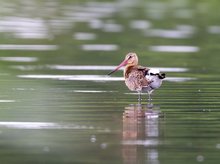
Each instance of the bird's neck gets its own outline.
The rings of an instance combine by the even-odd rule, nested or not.
[[[129,74],[137,65],[131,64],[130,64],[126,65],[126,67],[124,69],[124,78],[127,78]]]

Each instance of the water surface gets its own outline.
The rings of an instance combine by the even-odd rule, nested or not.
[[[218,44],[220,37],[218,7],[220,3],[213,1],[206,2],[178,1],[167,2],[161,1],[131,1],[127,0],[113,1],[65,1],[61,2],[55,1],[48,2],[30,1],[3,1],[0,8],[0,33],[1,37],[0,58],[1,95],[0,100],[0,135],[1,139],[0,162],[5,163],[137,163],[165,164],[178,163],[218,163],[220,159],[220,132],[219,128],[220,122],[219,53],[220,49]],[[140,64],[153,68],[158,68],[168,75],[161,88],[153,93],[153,106],[147,105],[147,95],[143,95],[142,105],[137,105],[137,94],[129,91],[124,84],[121,70],[110,77],[106,74],[124,59],[125,54],[131,51],[137,52]]]

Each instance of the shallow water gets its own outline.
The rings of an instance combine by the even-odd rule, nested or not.
[[[203,162],[208,163],[218,163],[220,159],[219,155],[220,149],[220,123],[219,50],[220,32],[218,10],[219,2],[199,2],[185,1],[159,2],[129,1],[130,0],[93,2],[87,1],[80,2],[76,1],[52,2],[26,1],[2,1],[0,8],[0,33],[1,37],[0,52],[0,92],[0,148],[0,162],[5,163],[125,163],[180,164],[186,161],[190,164]],[[132,51],[137,52],[141,65],[159,69],[168,75],[161,88],[153,93],[152,105],[147,104],[147,95],[143,95],[142,105],[137,104],[137,94],[129,91],[124,84],[121,70],[111,76],[107,76],[108,72],[115,68],[123,59],[126,53]]]

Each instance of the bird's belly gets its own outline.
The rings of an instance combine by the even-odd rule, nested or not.
[[[157,80],[153,81],[151,84],[150,82],[150,87],[154,89],[156,89],[160,87],[162,83],[162,81],[160,80]]]
[[[132,76],[130,77],[126,79],[125,78],[125,83],[128,88],[132,91],[142,91],[143,85],[144,87],[146,82],[144,80],[146,79],[133,77]]]
[[[133,80],[125,80],[125,83],[129,90],[134,91],[141,91],[141,87],[138,83],[137,81]]]
[[[142,88],[142,92],[148,92],[148,93],[154,90],[149,86],[144,87]]]
[[[150,93],[154,91],[154,89],[156,89],[160,87],[162,83],[162,81],[160,80],[158,81],[154,81],[147,86],[145,86],[142,88],[142,92],[146,92]]]

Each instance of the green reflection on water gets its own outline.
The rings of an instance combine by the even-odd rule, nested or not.
[[[199,162],[218,163],[219,159],[219,95],[219,30],[219,2],[215,1],[200,2],[188,1],[157,1],[138,1],[134,2],[124,1],[101,1],[97,3],[72,1],[53,2],[23,1],[2,1],[0,13],[1,34],[1,44],[28,45],[58,45],[58,50],[0,50],[0,57],[33,57],[38,60],[32,62],[20,61],[0,61],[1,90],[0,103],[0,124],[0,135],[1,139],[0,162],[5,163],[129,163],[186,163],[195,163]],[[122,81],[82,81],[51,79],[31,79],[19,78],[18,75],[106,75],[110,70],[64,70],[50,69],[50,65],[117,65],[128,51],[135,51],[139,56],[141,65],[155,67],[177,67],[190,69],[185,72],[167,72],[167,77],[179,77],[196,78],[193,80],[178,82],[165,81],[162,87],[153,94],[153,104],[159,107],[164,116],[151,119],[144,118],[122,119],[128,105],[137,103],[137,95],[130,94]],[[160,52],[151,50],[152,46],[160,46],[163,45],[173,45],[193,46],[199,49],[195,52]],[[102,50],[88,51],[83,49],[81,45],[92,45],[95,44],[116,45],[117,49],[106,51]],[[24,124],[28,122],[41,123],[55,123],[59,126],[47,127],[22,127],[12,126],[11,123]],[[115,76],[122,76],[122,72],[118,72]],[[81,39],[75,37],[81,33]],[[67,128],[57,128],[62,125]],[[181,29],[183,33],[178,33]]]

